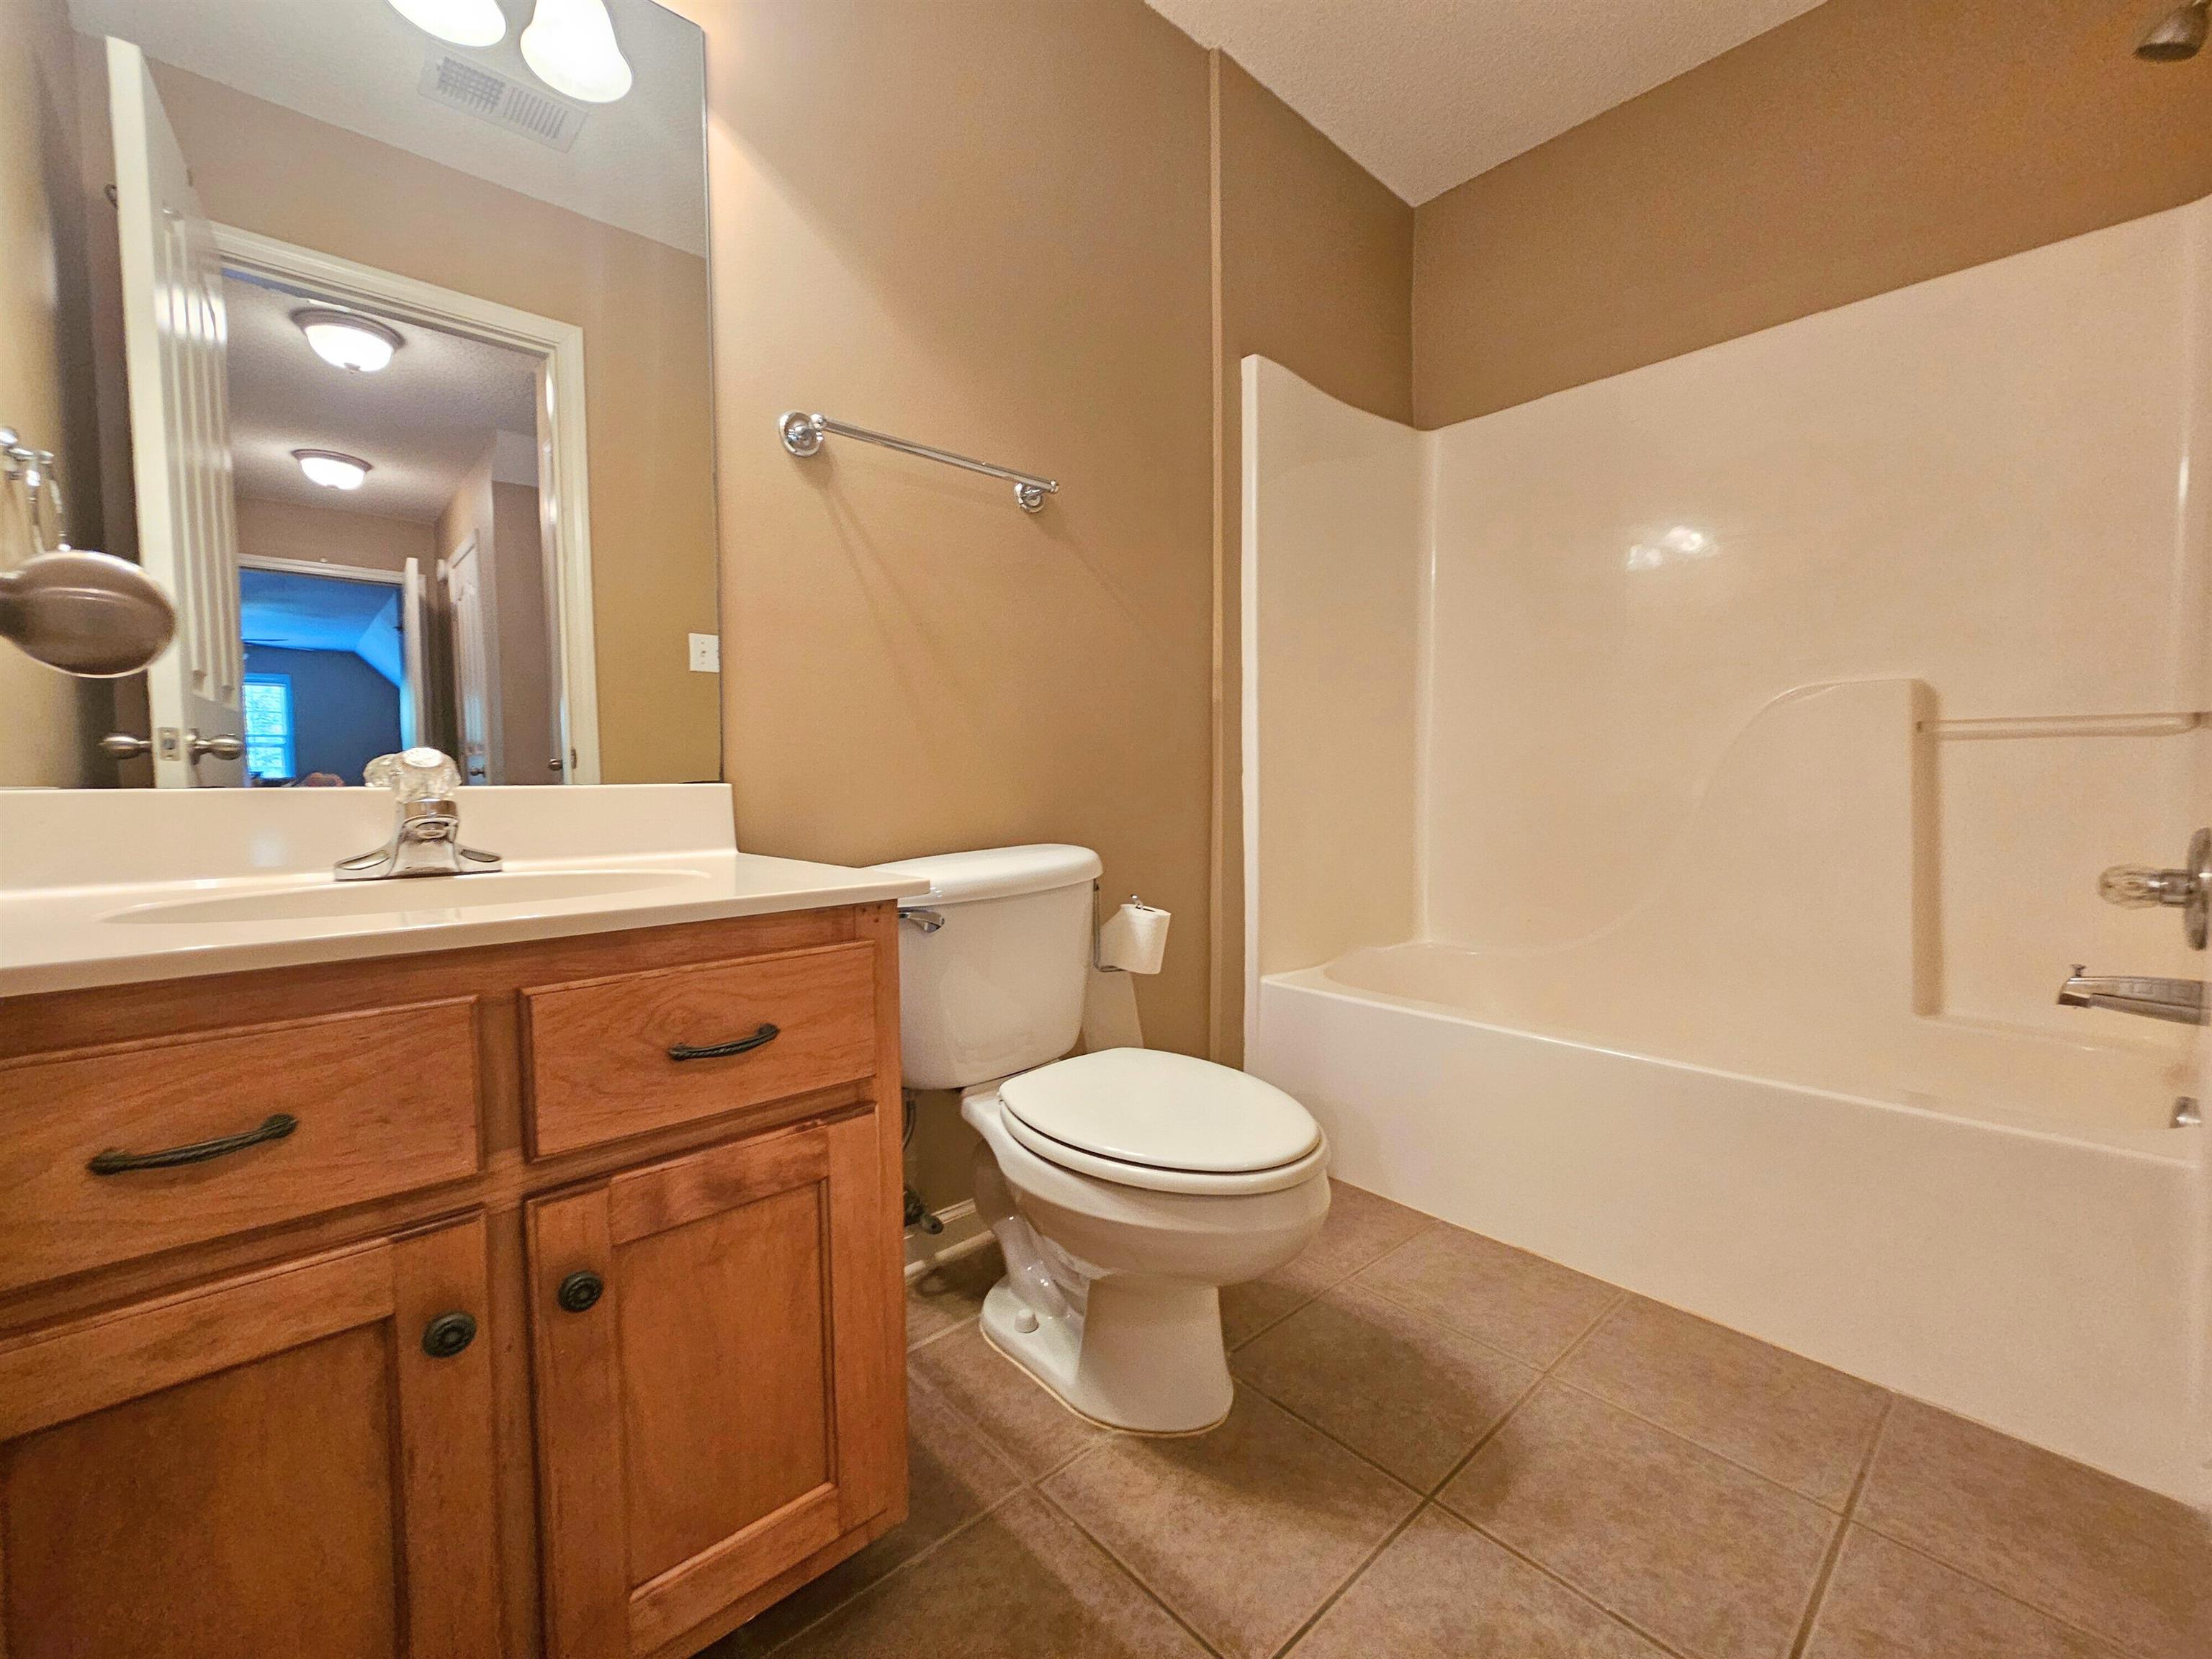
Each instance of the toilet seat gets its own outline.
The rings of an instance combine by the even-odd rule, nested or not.
[[[1123,1186],[1164,1193],[1227,1195],[1279,1191],[1305,1182],[1328,1165],[1328,1145],[1316,1123],[1294,1099],[1257,1078],[1191,1057],[1152,1049],[1108,1049],[1057,1062],[1006,1079],[997,1090],[1008,1134],[1036,1156],[1061,1168]]]

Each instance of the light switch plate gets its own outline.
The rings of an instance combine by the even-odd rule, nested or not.
[[[689,636],[689,665],[691,671],[702,672],[718,672],[720,669],[720,642],[718,635],[691,633]]]

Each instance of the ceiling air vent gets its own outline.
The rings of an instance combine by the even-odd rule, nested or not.
[[[427,60],[418,89],[424,96],[518,133],[555,149],[565,151],[571,147],[587,112],[580,106],[453,54],[437,54]]]

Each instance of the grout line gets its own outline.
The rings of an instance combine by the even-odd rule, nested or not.
[[[1273,1652],[1276,1659],[1288,1654],[1320,1621],[1428,1506],[1425,1501],[1418,1501],[1410,1511],[1387,1532],[1383,1538],[1356,1564],[1350,1572],[1291,1632]]]
[[[1344,1440],[1324,1425],[1308,1419],[1290,1405],[1274,1398],[1255,1383],[1241,1378],[1232,1378],[1237,1386],[1248,1389],[1261,1401],[1316,1433],[1405,1491],[1419,1498],[1425,1498],[1420,1488],[1401,1475],[1381,1464],[1375,1458]]]
[[[1853,1523],[1861,1529],[1942,1570],[1949,1571],[2035,1615],[2079,1636],[2110,1654],[2112,1659],[2157,1659],[2156,1656],[2027,1599],[1990,1581],[1923,1546],[1896,1535],[1875,1523],[1856,1519]]]
[[[1542,1385],[1547,1374],[1540,1371],[1512,1401],[1493,1423],[1487,1426],[1468,1449],[1424,1495],[1429,1501],[1441,1503],[1438,1496],[1497,1436],[1506,1424]],[[1457,1514],[1447,1507],[1447,1513]]]
[[[1227,1348],[1229,1352],[1235,1353],[1331,1293],[1352,1283],[1358,1277],[1422,1235],[1450,1224],[1424,1216],[1423,1224],[1412,1233],[1325,1284]],[[1382,1294],[1370,1287],[1366,1287],[1370,1294]]]
[[[1850,1488],[1843,1503],[1830,1503],[1814,1497],[1674,1426],[1663,1423],[1569,1377],[1561,1376],[1551,1379],[1563,1388],[1684,1444],[1709,1457],[1750,1476],[1784,1496],[1809,1504],[1828,1516],[1845,1515]],[[1887,1398],[1876,1427],[1886,1418],[1890,1402]]]
[[[1500,1549],[1567,1591],[1571,1595],[1664,1653],[1682,1659],[1696,1659],[1696,1656],[1651,1632],[1600,1599],[1592,1589],[1579,1583],[1480,1523],[1439,1504],[1443,1514],[1466,1525]]]
[[[1115,1565],[1152,1601],[1207,1653],[1218,1658],[1221,1650],[1207,1638],[1152,1587],[1134,1565],[1125,1559],[1054,1495],[1045,1491],[1041,1481],[1035,1488],[1036,1495]]]
[[[980,1314],[966,1317],[945,1328],[908,1343],[906,1352],[910,1356],[951,1336],[971,1325],[979,1322]]]
[[[781,1652],[844,1609],[893,1583],[971,1528],[982,1522],[1029,1489],[1026,1483],[1015,1486],[884,1573],[831,1603],[817,1615],[777,1640],[766,1652],[769,1655]],[[821,1580],[817,1578],[793,1589],[790,1596],[799,1595]],[[755,1620],[770,1610],[763,1608]],[[781,1606],[781,1601],[769,1607]]]
[[[1875,1432],[1871,1437],[1831,1538],[1824,1553],[1789,1653],[1789,1659],[1802,1659],[1811,1640],[1837,1565],[1861,1498],[1868,1484],[1893,1408],[1894,1397],[1887,1397]]]
[[[1559,1366],[1563,1365],[1627,1297],[1624,1291],[1591,1322],[1590,1325],[1547,1366],[1534,1369],[1537,1374],[1435,1485],[1429,1489],[1427,1498],[1437,1502],[1437,1497],[1472,1462],[1489,1444]],[[1525,1366],[1528,1362],[1509,1354]],[[1445,1505],[1447,1514],[1458,1514]]]

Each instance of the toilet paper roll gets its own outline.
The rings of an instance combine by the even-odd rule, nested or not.
[[[1158,974],[1162,965],[1172,914],[1147,906],[1133,896],[1104,921],[1099,933],[1099,966],[1143,974]]]

